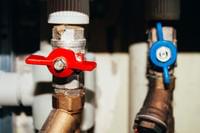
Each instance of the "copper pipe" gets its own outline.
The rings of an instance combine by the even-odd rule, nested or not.
[[[72,90],[63,89],[55,90],[55,92],[53,95],[53,105],[54,109],[51,112],[48,118],[44,124],[40,132],[41,133],[80,133],[81,113],[83,109],[84,104],[84,100],[85,92],[83,88],[78,88],[76,89],[70,89]]]
[[[173,76],[171,76],[171,81],[172,81],[170,85],[166,86],[163,83],[163,79],[161,75],[156,77],[155,75],[149,75],[148,77],[150,82],[149,85],[149,89],[148,94],[146,98],[143,106],[137,116],[136,123],[135,127],[139,127],[155,130],[154,132],[159,133],[164,133],[162,132],[170,133],[174,133],[174,129],[173,125],[174,121],[173,115],[172,104],[173,96],[173,92],[175,84],[175,77]],[[159,127],[155,127],[158,126],[160,126],[161,130],[161,132],[155,129]]]
[[[81,133],[80,127],[79,129],[76,129],[75,133]]]
[[[77,131],[77,128],[79,128],[81,115],[79,114],[73,114],[75,115],[70,114],[66,111],[62,109],[56,109],[52,110],[48,118],[42,128],[40,132],[41,133],[79,133],[74,131]]]
[[[157,70],[150,62],[148,62],[147,75],[147,77],[149,81],[149,87],[147,95],[143,105],[139,113],[137,114],[134,125],[134,129],[135,133],[174,133],[174,125],[173,108],[172,104],[173,98],[173,92],[175,87],[175,83],[174,68],[176,64],[170,68],[170,75],[171,81],[169,85],[164,84],[163,75],[162,71]],[[175,45],[176,43],[176,33],[174,29],[172,28],[167,28],[167,27],[162,29],[166,40],[173,41]],[[153,42],[157,40],[156,30],[157,29],[153,28],[150,30],[149,39],[149,46],[151,46]]]

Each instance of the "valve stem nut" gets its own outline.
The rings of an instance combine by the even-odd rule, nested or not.
[[[55,70],[60,71],[64,70],[67,66],[67,64],[65,60],[66,59],[60,58],[58,59],[56,59],[55,63],[54,61],[54,66]]]
[[[167,62],[171,57],[171,50],[168,48],[164,46],[161,47],[156,50],[156,56],[159,61],[163,62]]]

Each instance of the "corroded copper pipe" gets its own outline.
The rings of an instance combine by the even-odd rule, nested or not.
[[[164,132],[170,133],[174,133],[174,126],[173,128],[174,123],[173,112],[172,108],[173,92],[175,84],[175,77],[171,75],[171,83],[167,86],[166,87],[163,83],[163,79],[162,75],[156,75],[158,76],[153,75],[149,75],[148,77],[150,82],[149,84],[149,88],[150,88],[146,98],[143,106],[139,113],[138,113],[136,121],[137,124],[135,126],[139,131],[139,133],[144,131],[140,131],[145,129],[144,128],[151,130],[156,133],[166,133]],[[141,127],[142,129],[139,128]]]

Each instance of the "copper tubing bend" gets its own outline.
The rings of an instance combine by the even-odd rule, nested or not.
[[[162,75],[148,75],[149,81],[149,88],[150,88],[144,103],[143,106],[138,114],[137,114],[134,127],[135,129],[140,130],[137,132],[142,133],[174,133],[174,122],[172,104],[173,96],[173,92],[175,85],[175,78],[172,74],[171,77],[171,82],[168,86],[164,85]]]

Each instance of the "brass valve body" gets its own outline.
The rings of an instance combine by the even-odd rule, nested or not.
[[[84,105],[85,90],[82,88],[78,88],[80,89],[76,89],[66,90],[68,89],[62,90],[56,90],[54,94],[53,95],[53,108],[54,108],[51,112],[48,118],[42,128],[40,132],[41,133],[80,133],[81,113],[83,109]]]

